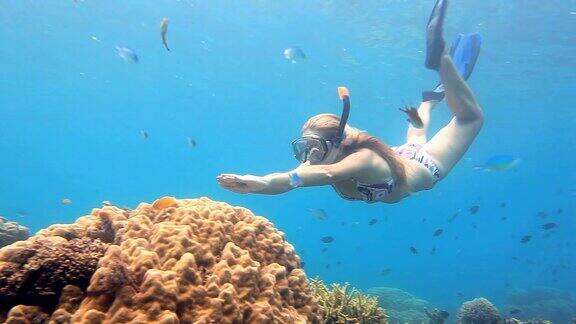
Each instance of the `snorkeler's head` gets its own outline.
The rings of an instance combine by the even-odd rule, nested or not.
[[[340,145],[346,137],[347,122],[350,111],[350,98],[348,89],[345,87],[338,87],[338,94],[343,104],[342,114],[340,118],[332,114],[322,114],[314,116],[307,121],[303,127],[302,136],[292,142],[292,147],[296,158],[299,162],[303,163],[308,161],[312,164],[330,164],[335,162],[342,155]]]
[[[302,163],[307,161],[313,164],[330,164],[335,162],[343,157],[343,152],[340,144],[346,137],[359,131],[347,125],[344,128],[343,132],[340,131],[340,118],[333,114],[324,113],[312,117],[306,122],[302,128],[302,136],[292,142],[295,157]]]

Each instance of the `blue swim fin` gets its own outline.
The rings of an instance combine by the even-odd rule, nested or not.
[[[452,44],[450,52],[455,66],[461,76],[465,81],[469,78],[474,68],[480,52],[482,40],[480,34],[476,33],[474,34],[466,35],[460,34]],[[433,91],[424,91],[422,94],[422,101],[424,102],[434,100],[441,101],[444,97],[444,87],[440,82]]]

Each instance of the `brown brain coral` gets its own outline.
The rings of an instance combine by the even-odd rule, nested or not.
[[[310,292],[307,279],[292,246],[286,242],[283,234],[264,218],[255,216],[248,210],[213,201],[206,198],[183,200],[165,197],[152,204],[141,204],[136,210],[128,211],[109,206],[94,210],[91,215],[82,217],[70,225],[54,225],[27,240],[0,250],[0,298],[0,319],[8,322],[29,321],[112,323],[142,322],[175,323],[293,323],[318,322],[318,308]],[[51,253],[39,252],[44,248]]]

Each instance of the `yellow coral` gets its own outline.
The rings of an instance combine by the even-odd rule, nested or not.
[[[309,290],[308,281],[293,247],[268,219],[255,215],[246,209],[207,199],[179,199],[164,197],[151,204],[142,203],[135,210],[126,210],[112,206],[105,206],[69,225],[54,225],[31,238],[0,250],[0,322],[15,323],[41,321],[84,323],[319,323],[318,308]],[[26,300],[22,294],[39,291],[43,293],[49,288],[49,299],[38,300],[39,293]],[[71,253],[63,253],[79,245],[79,255],[89,254],[89,258],[70,258]],[[53,247],[65,251],[61,253],[37,253],[41,246]],[[22,269],[37,265],[30,276],[22,276]],[[99,241],[103,247],[92,253]],[[54,242],[50,246],[42,242]]]
[[[384,324],[388,323],[388,318],[384,310],[379,307],[377,297],[366,295],[354,288],[350,290],[348,282],[342,285],[336,283],[332,284],[331,289],[325,285],[323,281],[318,278],[310,280],[310,286],[313,294],[316,299],[323,314],[324,323],[331,324]]]

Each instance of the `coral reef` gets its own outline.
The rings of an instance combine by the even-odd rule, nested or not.
[[[512,310],[520,310],[520,314],[514,315],[523,319],[528,318],[532,319],[537,318],[543,318],[551,321],[554,323],[571,323],[571,319],[576,317],[576,299],[568,293],[551,287],[539,287],[538,286],[525,289],[520,289],[516,288],[511,290],[505,298],[503,309],[503,313],[508,313]]]
[[[429,319],[428,323],[431,324],[444,324],[447,319],[448,319],[449,315],[448,311],[436,309],[431,310],[425,309],[425,314],[427,315]]]
[[[25,227],[15,222],[9,221],[0,215],[0,248],[18,241],[27,239],[30,235],[28,228]]]
[[[552,322],[547,320],[531,320],[523,321],[513,318],[509,319],[506,319],[500,322],[499,324],[552,324]]]
[[[491,302],[484,298],[477,298],[470,301],[464,302],[461,306],[458,313],[457,318],[457,324],[498,324],[500,320],[500,316],[497,309]]]
[[[310,284],[314,297],[315,297],[322,312],[324,323],[331,324],[376,324],[380,323],[384,324],[388,323],[386,314],[384,310],[378,306],[378,301],[376,297],[363,294],[355,288],[349,290],[349,284],[342,285],[334,283],[329,289],[319,278],[311,280]]]
[[[151,204],[142,203],[134,210],[126,210],[111,206],[94,209],[90,215],[79,218],[74,224],[51,226],[25,241],[19,242],[0,250],[0,321],[12,322],[41,322],[142,323],[146,322],[165,323],[320,323],[320,311],[313,297],[299,258],[281,233],[265,218],[253,215],[249,210],[214,201],[207,198],[178,200],[165,196]]]
[[[377,296],[379,301],[379,305],[386,310],[390,323],[403,323],[416,324],[427,323],[429,322],[429,318],[426,313],[426,309],[435,309],[429,302],[418,298],[400,289],[385,287],[374,287],[367,290],[367,293]]]

